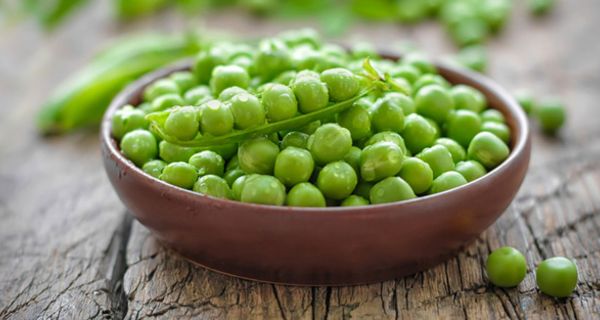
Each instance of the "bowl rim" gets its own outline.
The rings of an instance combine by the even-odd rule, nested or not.
[[[513,126],[519,129],[520,135],[512,137],[510,155],[499,166],[489,171],[485,175],[458,187],[438,193],[419,196],[412,199],[380,204],[371,204],[364,206],[358,206],[344,207],[340,206],[330,207],[294,207],[246,203],[234,200],[223,199],[205,195],[167,183],[146,173],[136,166],[121,153],[117,143],[111,134],[112,118],[115,112],[137,96],[141,95],[141,90],[151,83],[174,72],[189,70],[192,65],[192,59],[185,59],[156,70],[144,75],[127,86],[114,97],[102,118],[100,137],[101,142],[106,148],[111,158],[118,162],[120,167],[127,169],[141,179],[146,181],[164,193],[178,193],[184,196],[207,200],[236,207],[241,210],[248,208],[259,209],[263,212],[285,211],[296,214],[329,213],[339,215],[341,211],[348,215],[355,214],[368,214],[372,211],[378,211],[383,208],[389,208],[397,206],[406,206],[451,196],[453,193],[473,191],[495,177],[504,174],[509,174],[510,165],[526,150],[530,137],[530,129],[526,115],[515,99],[500,85],[488,77],[468,69],[459,67],[434,59],[432,61],[437,69],[443,73],[453,74],[479,86],[494,95],[507,111],[504,115],[512,120]],[[379,51],[383,59],[401,59],[401,54]]]

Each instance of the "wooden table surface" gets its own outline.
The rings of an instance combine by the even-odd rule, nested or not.
[[[587,319],[600,317],[600,40],[600,1],[596,0],[560,1],[555,11],[544,19],[533,19],[518,5],[508,29],[490,43],[490,75],[510,90],[528,87],[540,96],[559,95],[568,105],[569,122],[557,138],[543,137],[533,128],[533,157],[528,176],[515,200],[500,219],[471,245],[449,261],[415,275],[381,283],[351,287],[291,287],[258,283],[227,277],[192,265],[158,244],[146,228],[131,219],[110,186],[101,165],[97,132],[91,131],[62,137],[42,138],[37,135],[32,121],[38,107],[58,83],[83,65],[113,37],[141,30],[182,30],[185,24],[172,13],[126,26],[112,25],[106,1],[98,1],[50,36],[38,30],[32,22],[1,28],[0,33],[0,318],[35,319],[241,318],[328,319],[357,318],[518,318],[545,319],[564,318]],[[408,39],[438,56],[454,49],[435,22],[410,28],[393,25],[356,25],[344,40],[367,39],[387,48]],[[536,288],[533,270],[542,259],[558,255],[574,258],[580,271],[578,288],[569,299],[556,300],[540,294]],[[483,264],[490,250],[507,244],[525,253],[529,268],[525,281],[515,289],[498,289],[487,283]],[[302,26],[298,23],[266,23],[225,11],[195,24],[250,36],[269,34],[278,29]]]

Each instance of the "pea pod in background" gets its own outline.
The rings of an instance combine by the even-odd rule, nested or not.
[[[62,84],[56,92],[42,107],[37,118],[37,126],[41,133],[46,134],[66,133],[84,127],[97,125],[113,97],[130,82],[151,71],[180,59],[191,56],[198,52],[201,44],[197,36],[188,35],[182,36],[175,36],[153,35],[124,41],[98,56],[93,62]]]

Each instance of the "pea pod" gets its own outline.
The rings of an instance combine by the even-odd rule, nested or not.
[[[156,36],[119,45],[100,56],[94,62],[67,81],[58,90],[42,107],[38,115],[37,124],[40,131],[45,134],[69,132],[79,128],[98,124],[104,112],[114,95],[120,91],[126,84],[148,72],[182,58],[197,53],[199,45],[196,38]]]

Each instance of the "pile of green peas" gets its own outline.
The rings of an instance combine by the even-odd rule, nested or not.
[[[557,256],[545,260],[538,265],[535,272],[536,282],[540,291],[550,296],[560,298],[569,297],[577,285],[578,279],[578,273],[576,265],[572,260],[564,257]],[[527,270],[527,265],[526,260],[522,253],[516,249],[511,247],[506,246],[495,250],[488,256],[486,263],[486,271],[490,282],[499,287],[509,288],[518,286],[526,276]]]
[[[116,112],[112,120],[112,130],[123,154],[146,173],[173,185],[213,197],[260,204],[307,207],[356,206],[394,202],[442,192],[458,187],[481,177],[499,165],[509,156],[511,132],[501,112],[488,108],[485,96],[474,88],[464,85],[452,85],[437,73],[435,66],[422,54],[412,53],[397,61],[381,59],[372,48],[362,45],[349,51],[333,44],[324,43],[313,30],[297,30],[262,40],[256,45],[219,43],[199,53],[192,70],[174,73],[149,85],[144,91],[143,102],[136,107],[126,106]],[[301,127],[289,128],[267,135],[212,147],[188,147],[163,140],[150,129],[147,115],[163,114],[164,120],[160,125],[164,133],[183,142],[204,136],[218,137],[309,114],[350,99],[354,103],[343,111]],[[359,95],[370,83],[362,75],[364,57],[369,57],[376,69],[391,76],[397,85],[394,89]]]

